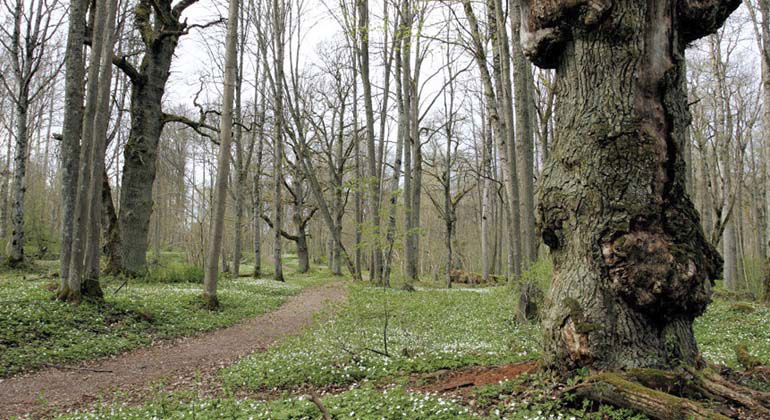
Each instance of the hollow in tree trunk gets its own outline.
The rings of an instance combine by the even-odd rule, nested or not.
[[[685,45],[718,29],[740,0],[637,0],[557,1],[533,0],[522,2],[522,41],[525,53],[537,66],[556,69],[557,93],[555,140],[550,158],[544,169],[538,191],[539,234],[550,248],[554,262],[554,276],[543,319],[545,365],[562,370],[583,367],[610,370],[644,367],[671,367],[679,363],[701,365],[692,327],[693,320],[704,312],[711,299],[713,282],[721,272],[722,260],[704,235],[697,212],[685,190],[684,131],[690,122],[683,69]]]

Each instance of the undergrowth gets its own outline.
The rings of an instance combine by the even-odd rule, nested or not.
[[[15,271],[0,275],[0,377],[7,377],[20,372],[49,365],[86,360],[108,355],[151,344],[158,340],[183,336],[233,325],[243,319],[257,316],[275,309],[291,295],[298,293],[303,287],[335,279],[325,271],[317,270],[305,275],[288,274],[286,284],[265,279],[237,278],[222,278],[219,283],[219,296],[223,310],[214,312],[205,309],[201,304],[201,287],[193,277],[198,270],[190,268],[178,268],[171,274],[129,280],[123,285],[124,280],[120,278],[102,278],[102,287],[105,293],[105,303],[84,302],[77,306],[53,300],[56,281]],[[182,273],[189,273],[191,279],[180,277]]]
[[[499,365],[538,358],[540,343],[539,327],[533,323],[522,324],[515,321],[515,292],[510,287],[437,289],[426,287],[414,293],[355,284],[350,286],[349,300],[340,306],[334,318],[321,321],[302,334],[264,352],[250,355],[219,373],[225,390],[223,398],[207,398],[193,392],[186,396],[160,393],[144,405],[131,407],[119,404],[103,404],[66,419],[124,419],[135,418],[202,419],[321,419],[319,408],[304,396],[310,388],[321,394],[322,403],[335,419],[449,419],[576,420],[644,420],[644,416],[626,410],[574,400],[557,392],[566,384],[557,384],[543,374],[524,375],[496,384],[441,395],[418,392],[411,385],[418,374],[473,365]],[[750,302],[739,302],[717,299],[694,326],[702,352],[708,361],[737,367],[734,351],[737,344],[745,343],[750,353],[764,363],[770,363],[770,309]],[[526,279],[543,287],[547,286],[551,270],[549,262],[534,265]],[[236,391],[247,393],[266,391],[276,399],[267,401],[231,397]],[[271,296],[265,289],[260,289],[263,296]],[[232,280],[237,289],[240,280]]]
[[[479,289],[475,291],[445,290],[422,291],[414,293],[355,285],[351,289],[348,301],[333,319],[322,323],[304,334],[266,352],[252,355],[223,371],[222,376],[225,384],[252,389],[289,389],[305,385],[322,386],[345,385],[363,380],[375,380],[400,374],[466,366],[507,363],[537,357],[538,337],[536,324],[518,324],[511,309],[514,298],[507,288]]]

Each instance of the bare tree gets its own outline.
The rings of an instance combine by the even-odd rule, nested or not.
[[[286,6],[283,0],[272,0],[273,33],[273,62],[274,78],[272,83],[274,96],[273,103],[274,122],[273,145],[273,206],[274,256],[274,270],[273,279],[279,281],[284,281],[282,258],[282,237],[281,232],[283,225],[282,187],[283,179],[284,147],[284,79],[285,33]]]
[[[88,74],[87,90],[82,131],[74,213],[73,229],[68,278],[59,292],[58,298],[78,304],[82,297],[100,299],[104,296],[98,281],[99,269],[101,212],[100,207],[102,197],[100,188],[103,184],[101,177],[104,170],[104,155],[105,141],[109,119],[109,102],[110,96],[112,43],[117,1],[105,0],[97,2],[91,39],[92,51]]]
[[[56,73],[39,78],[40,71],[52,56],[49,51],[58,29],[62,22],[59,15],[62,11],[58,1],[35,0],[31,1],[15,0],[6,0],[3,4],[9,14],[10,20],[9,25],[0,25],[0,41],[10,63],[10,74],[0,72],[0,80],[14,105],[15,119],[14,135],[15,141],[14,173],[13,177],[12,232],[7,251],[8,263],[12,266],[18,266],[24,263],[24,219],[26,183],[26,171],[29,141],[28,124],[28,116],[31,104],[41,96],[51,82],[55,79]]]
[[[197,129],[204,128],[205,123],[162,112],[162,99],[170,72],[170,66],[180,38],[193,29],[207,27],[220,21],[203,24],[188,24],[181,14],[198,0],[183,0],[172,5],[172,0],[139,0],[134,12],[135,25],[143,45],[141,58],[136,66],[132,63],[133,52],[113,57],[113,63],[131,79],[131,125],[128,139],[125,146],[120,195],[120,208],[119,221],[122,238],[122,254],[125,273],[131,275],[139,275],[146,271],[146,255],[148,247],[149,224],[153,206],[152,189],[156,174],[158,143],[164,125],[170,122],[180,122]]]
[[[225,208],[227,193],[227,183],[230,166],[230,147],[232,140],[233,110],[233,97],[235,92],[237,63],[237,56],[239,9],[239,0],[229,0],[226,46],[225,51],[225,67],[222,112],[220,120],[220,140],[214,203],[213,227],[208,251],[204,282],[204,299],[209,308],[214,309],[220,305],[217,296],[217,281],[219,257],[221,250],[224,227]]]

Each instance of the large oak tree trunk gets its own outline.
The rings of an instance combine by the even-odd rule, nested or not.
[[[685,173],[682,152],[685,130],[690,121],[682,69],[686,44],[717,29],[739,1],[608,0],[592,2],[565,2],[527,1],[522,9],[522,39],[526,55],[539,66],[557,68],[556,128],[552,154],[543,171],[538,191],[539,232],[554,258],[554,276],[544,315],[544,359],[547,366],[564,369],[586,366],[607,370],[640,367],[667,367],[679,363],[699,365],[700,359],[692,328],[693,319],[703,313],[710,300],[713,282],[720,274],[722,259],[704,236],[697,213],[685,189]]]
[[[163,126],[162,99],[174,51],[177,44],[177,37],[169,36],[159,43],[158,50],[148,51],[144,58],[141,66],[143,79],[132,81],[131,104],[131,126],[124,153],[124,164],[121,184],[119,221],[122,238],[122,255],[125,272],[130,275],[138,275],[146,272],[146,254],[148,246],[149,225],[153,207],[152,188],[156,174],[158,144]]]

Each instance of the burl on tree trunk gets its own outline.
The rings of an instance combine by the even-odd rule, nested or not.
[[[739,5],[741,0],[523,0],[522,5],[522,43],[526,56],[540,67],[557,69],[557,93],[555,142],[539,186],[538,228],[554,259],[554,276],[543,319],[545,365],[562,370],[586,367],[602,370],[621,370],[633,368],[667,368],[680,364],[701,365],[692,327],[693,320],[704,312],[711,299],[713,281],[720,276],[722,260],[700,228],[699,216],[685,190],[685,176],[682,149],[689,118],[684,69],[684,51],[689,42],[715,32]]]

